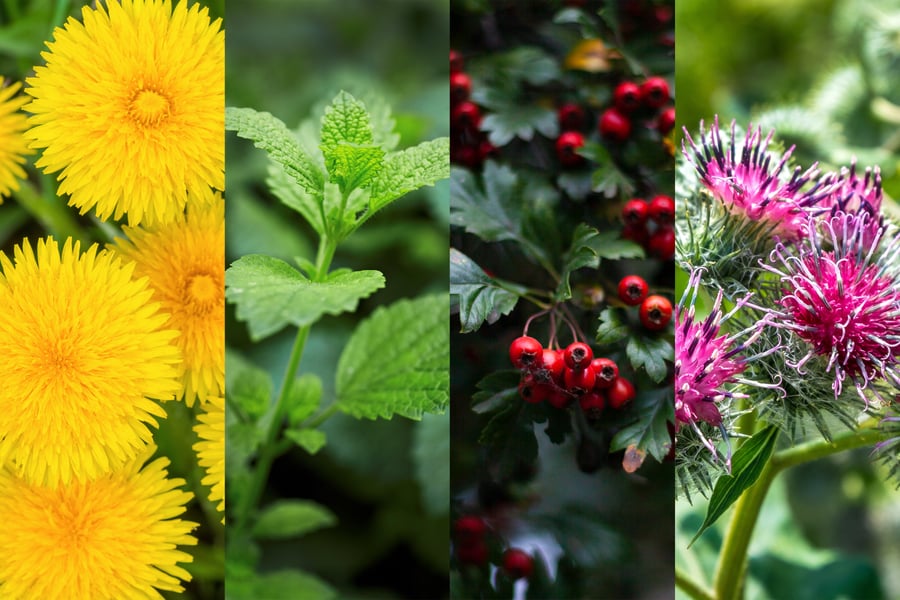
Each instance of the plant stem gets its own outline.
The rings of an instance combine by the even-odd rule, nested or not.
[[[65,240],[68,236],[86,243],[91,239],[80,227],[60,197],[55,196],[48,198],[46,194],[42,196],[30,181],[21,181],[20,189],[13,193],[14,198],[36,219],[54,236],[60,241]]]
[[[860,424],[858,429],[846,432],[834,437],[833,441],[819,440],[806,443],[775,453],[769,460],[756,482],[737,501],[727,529],[714,580],[714,597],[718,600],[736,600],[742,596],[744,573],[746,569],[748,547],[763,502],[774,478],[782,471],[790,467],[809,462],[844,451],[871,445],[887,438],[889,434],[874,428],[878,421],[872,418]]]
[[[696,600],[715,600],[713,594],[691,578],[681,569],[676,566],[675,573],[675,584],[690,597]]]

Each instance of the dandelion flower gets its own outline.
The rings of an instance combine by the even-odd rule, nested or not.
[[[793,241],[805,236],[809,208],[817,204],[830,193],[833,185],[833,177],[820,177],[815,164],[804,172],[798,166],[789,177],[784,172],[793,150],[793,146],[779,157],[768,150],[774,131],[762,138],[760,128],[751,128],[738,147],[736,124],[732,121],[729,141],[724,142],[717,116],[708,134],[700,125],[701,138],[698,146],[685,129],[687,144],[683,145],[683,153],[688,162],[693,164],[708,191],[733,213],[751,221],[765,221],[773,226],[773,234],[778,235],[786,241]]]
[[[24,178],[26,174],[21,165],[25,162],[24,155],[32,152],[28,149],[26,140],[23,134],[26,129],[26,116],[20,109],[27,101],[27,97],[15,95],[21,87],[21,83],[16,83],[3,87],[3,81],[0,77],[0,201],[11,193],[19,188],[18,179]]]
[[[733,391],[731,387],[735,384],[777,388],[777,383],[772,385],[739,378],[746,369],[748,362],[776,352],[778,347],[768,348],[752,356],[742,354],[758,339],[767,323],[765,319],[737,333],[719,335],[721,326],[746,305],[750,297],[746,296],[737,302],[734,308],[726,313],[722,311],[723,291],[719,291],[712,309],[703,321],[695,321],[695,306],[702,270],[698,268],[691,273],[688,285],[676,309],[675,344],[676,350],[674,370],[676,426],[690,425],[707,448],[716,456],[715,446],[704,435],[698,426],[701,421],[722,429],[723,437],[728,440],[719,406],[736,398],[747,398],[746,394]],[[730,454],[726,461],[730,462]]]
[[[191,580],[190,574],[176,563],[190,563],[193,557],[175,547],[198,543],[191,533],[196,524],[178,518],[192,495],[179,489],[186,483],[181,479],[167,479],[168,459],[158,459],[141,469],[146,453],[115,471],[93,480],[54,487],[44,487],[17,477],[7,469],[0,468],[0,522],[4,523],[0,531],[0,597],[21,600],[119,599],[147,599],[162,598],[158,590],[184,591],[179,580]]]
[[[3,383],[0,387],[0,465],[12,459],[28,482],[50,486],[97,477],[131,460],[152,438],[148,425],[156,426],[156,417],[165,418],[166,412],[152,399],[171,400],[178,389],[176,365],[181,357],[172,342],[177,332],[161,329],[167,318],[150,299],[152,293],[144,279],[133,280],[133,266],[94,245],[82,254],[79,243],[68,239],[60,252],[57,242],[51,238],[39,240],[35,253],[27,239],[14,252],[14,262],[0,252],[0,354],[3,358]]]
[[[773,251],[767,269],[779,276],[782,290],[777,309],[772,311],[778,326],[790,332],[805,343],[806,353],[791,366],[802,374],[808,362],[819,356],[824,361],[825,371],[834,374],[832,388],[836,400],[848,379],[868,406],[868,394],[881,397],[873,383],[879,379],[900,387],[900,282],[894,267],[884,261],[897,253],[900,238],[889,239],[878,253],[883,231],[879,229],[869,244],[868,218],[864,215],[839,214],[809,226],[811,239],[800,248],[789,250],[780,245]]]
[[[183,354],[181,394],[191,406],[196,398],[224,394],[224,261],[225,239],[224,203],[220,195],[208,190],[200,201],[190,203],[186,213],[168,225],[143,228],[124,228],[129,240],[117,239],[115,249],[136,264],[135,275],[148,277],[156,301],[160,302],[164,311],[170,315],[167,326],[180,332],[176,342]]]
[[[199,465],[206,470],[206,475],[202,480],[202,484],[211,487],[209,498],[211,502],[218,502],[217,509],[223,513],[222,523],[224,524],[225,500],[225,412],[224,397],[210,397],[208,402],[204,403],[205,413],[200,415],[194,429],[200,441],[192,446],[198,455]]]
[[[189,193],[198,194],[207,187],[224,190],[224,36],[218,19],[211,24],[207,9],[182,1],[173,7],[169,0],[109,0],[103,5],[82,8],[83,24],[73,17],[54,31],[54,40],[42,54],[47,65],[36,67],[26,92],[35,99],[28,105],[31,147],[44,149],[36,165],[49,173],[59,172],[59,195],[69,194],[69,202],[84,214],[93,208],[100,219],[127,217],[129,225],[165,223],[174,220],[184,209]]]

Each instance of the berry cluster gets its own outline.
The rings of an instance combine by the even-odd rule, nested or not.
[[[480,107],[471,101],[472,83],[470,76],[464,71],[464,59],[458,51],[450,49],[450,62],[451,145],[451,162],[470,168],[479,168],[485,159],[496,154],[497,150],[487,139],[485,135],[480,129],[482,114]]]
[[[672,197],[664,195],[658,195],[647,201],[640,198],[633,198],[624,204],[622,210],[622,217],[624,224],[622,232],[622,237],[633,241],[641,245],[650,256],[662,260],[673,260],[675,251],[675,234],[674,230],[675,204]]]
[[[632,120],[642,119],[652,125],[664,136],[674,128],[675,116],[674,107],[663,108],[671,99],[668,83],[663,77],[648,77],[642,84],[631,81],[623,81],[613,90],[613,106],[602,112],[598,122],[598,131],[606,139],[618,142],[625,142],[632,135]]]
[[[483,519],[473,515],[464,515],[455,520],[453,526],[455,544],[454,548],[457,561],[462,564],[480,567],[486,565],[490,554],[486,538],[488,529]],[[500,559],[500,569],[510,580],[529,579],[534,570],[534,559],[530,554],[519,548],[509,547],[504,550]]]

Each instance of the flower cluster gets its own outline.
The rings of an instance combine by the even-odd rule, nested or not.
[[[741,429],[742,414],[780,426],[793,438],[806,433],[808,423],[828,438],[836,419],[852,429],[862,411],[877,412],[890,406],[889,398],[900,388],[900,261],[896,258],[900,239],[896,227],[882,211],[883,194],[878,166],[859,172],[855,163],[836,172],[820,173],[817,166],[788,169],[792,147],[781,153],[774,150],[774,131],[764,136],[758,127],[742,135],[734,123],[725,135],[716,120],[708,133],[701,124],[699,142],[687,134],[678,190],[678,261],[691,275],[676,315],[676,417],[679,424],[679,459],[681,482],[710,481],[698,473],[697,456],[680,452],[696,438],[716,459],[720,441],[726,444],[730,436],[752,434]],[[702,321],[696,317],[695,303],[706,287],[715,290],[715,300]]]
[[[156,598],[161,591],[179,592],[192,575],[178,563],[190,563],[191,556],[176,547],[196,544],[195,523],[181,518],[192,496],[184,480],[167,475],[168,458],[161,457],[153,433],[178,399],[197,406],[195,449],[211,499],[224,514],[224,142],[224,40],[220,21],[211,21],[206,8],[167,0],[112,0],[87,7],[57,30],[21,97],[14,97],[19,84],[0,89],[0,196],[16,192],[29,148],[41,152],[34,167],[58,174],[59,188],[45,191],[49,202],[65,198],[83,214],[92,208],[114,240],[90,239],[87,233],[20,241],[9,256],[0,251],[0,350],[4,356],[4,384],[0,390],[0,519],[0,596],[15,598]]]

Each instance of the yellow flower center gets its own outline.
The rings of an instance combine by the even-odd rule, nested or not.
[[[132,118],[144,125],[157,125],[169,115],[170,111],[170,102],[167,97],[154,90],[148,89],[141,89],[133,98],[130,105],[130,114]]]
[[[222,286],[218,283],[216,278],[210,275],[203,273],[199,273],[188,277],[185,289],[186,295],[184,304],[191,309],[196,314],[201,314],[209,312],[220,300],[223,294]]]

